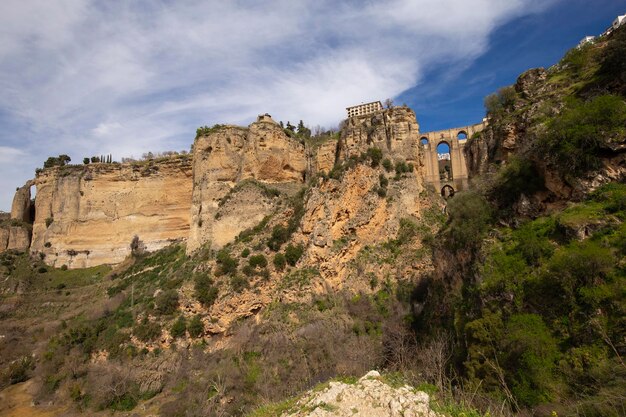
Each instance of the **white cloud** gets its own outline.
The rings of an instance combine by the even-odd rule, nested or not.
[[[343,118],[345,106],[364,101],[392,97],[417,84],[424,69],[437,65],[472,61],[487,49],[489,35],[497,26],[516,17],[538,11],[557,0],[381,0],[377,1],[335,0],[202,1],[190,0],[180,2],[68,0],[3,0],[0,9],[0,116],[7,114],[5,130],[14,126],[29,126],[27,131],[19,132],[20,142],[15,144],[15,135],[0,136],[0,158],[10,158],[2,151],[8,146],[25,151],[34,160],[43,161],[49,155],[68,153],[76,160],[95,154],[112,153],[116,158],[161,150],[189,148],[197,126],[220,122],[247,123],[258,113],[270,112],[278,119],[330,126]],[[21,181],[31,176],[35,166],[22,166],[14,180]],[[12,190],[1,189],[0,208],[7,206]],[[0,177],[5,178],[8,168],[0,165]]]

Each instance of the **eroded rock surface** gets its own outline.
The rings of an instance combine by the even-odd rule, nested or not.
[[[197,138],[194,144],[193,183],[191,230],[187,248],[191,253],[209,241],[212,247],[218,248],[229,242],[241,231],[256,224],[270,212],[271,204],[267,201],[250,194],[242,197],[245,201],[238,205],[231,203],[232,209],[224,216],[217,215],[223,200],[239,182],[246,180],[253,180],[268,184],[294,183],[299,184],[304,182],[307,166],[304,145],[298,141],[287,136],[281,127],[272,121],[258,121],[245,128],[230,126],[221,127],[207,135]],[[243,207],[245,202],[245,209],[236,210]]]
[[[34,181],[37,188],[35,217],[31,253],[45,253],[45,263],[58,267],[66,265],[70,268],[81,268],[104,264],[117,264],[131,253],[130,244],[136,235],[147,250],[157,250],[176,240],[186,238],[189,233],[192,170],[190,158],[180,157],[163,160],[128,164],[93,164],[82,166],[59,167],[42,171]]]
[[[340,382],[330,382],[326,388],[318,392],[309,391],[296,405],[299,411],[283,414],[282,417],[323,417],[327,416],[344,417],[438,417],[442,415],[433,411],[430,407],[430,399],[428,395],[407,385],[398,388],[394,388],[384,382],[377,371],[371,371],[354,384],[348,384]]]

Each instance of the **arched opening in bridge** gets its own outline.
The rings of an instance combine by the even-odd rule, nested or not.
[[[30,204],[29,221],[30,223],[34,223],[35,217],[35,204],[36,192],[37,190],[35,185],[31,185],[30,188]]]
[[[450,148],[449,144],[446,142],[440,142],[437,146],[438,167],[439,171],[440,181],[452,181],[453,177]]]
[[[464,131],[460,131],[457,135],[457,139],[460,140],[466,140],[468,137],[466,132]]]
[[[421,144],[425,146],[429,144],[429,140],[425,137],[422,137],[420,140]]]
[[[449,185],[445,185],[441,190],[441,195],[446,199],[453,197],[455,193],[455,191],[453,187]]]

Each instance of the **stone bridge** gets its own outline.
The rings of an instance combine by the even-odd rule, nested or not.
[[[468,186],[468,177],[467,166],[465,158],[464,147],[468,139],[485,128],[488,123],[484,120],[478,124],[439,131],[429,132],[420,134],[420,141],[424,156],[425,174],[425,181],[431,184],[445,197],[449,197],[457,191],[466,190]]]

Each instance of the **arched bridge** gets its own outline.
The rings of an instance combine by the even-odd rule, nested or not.
[[[457,191],[468,189],[468,179],[467,166],[463,149],[468,139],[476,133],[482,131],[488,123],[484,120],[480,124],[420,134],[420,141],[424,156],[425,174],[425,181],[431,184],[445,197],[451,196]]]

